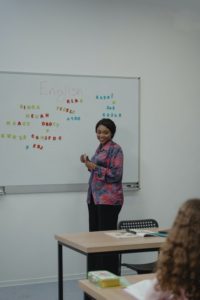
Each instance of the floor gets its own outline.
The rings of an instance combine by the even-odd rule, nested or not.
[[[0,288],[0,300],[58,300],[58,285],[55,281],[54,283],[44,283],[29,285],[21,285],[9,287],[4,287]],[[64,283],[64,299],[69,300],[83,300],[83,293],[80,289],[78,285],[78,280],[69,280]]]

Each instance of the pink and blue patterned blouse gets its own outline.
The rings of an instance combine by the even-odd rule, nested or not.
[[[123,152],[120,146],[111,140],[103,146],[100,144],[91,160],[93,163],[97,164],[97,168],[93,171],[91,173],[89,181],[89,185],[87,198],[87,202],[90,203],[92,196],[95,204],[116,205],[122,205],[124,200],[122,185],[123,167]]]

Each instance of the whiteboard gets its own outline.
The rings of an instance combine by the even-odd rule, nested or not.
[[[124,188],[139,188],[139,100],[140,78],[97,76],[82,76],[78,75],[0,72],[0,101],[1,105],[0,116],[0,186],[7,192],[16,192],[75,191],[84,190],[87,186],[89,174],[84,165],[80,163],[80,155],[86,152],[90,158],[98,146],[95,130],[96,123],[103,118],[110,118],[116,123],[117,129],[114,141],[122,146],[124,154],[124,171],[123,178]]]

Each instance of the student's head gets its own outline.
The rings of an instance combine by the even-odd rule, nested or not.
[[[104,144],[113,138],[115,134],[116,130],[116,126],[114,122],[111,119],[105,118],[97,122],[95,129],[96,130],[97,138],[99,139],[100,143]]]
[[[187,298],[193,300],[200,299],[200,199],[190,199],[183,203],[178,212],[168,237],[161,251],[157,268],[157,275],[159,284],[162,290],[167,291],[171,291],[176,297],[180,296],[181,290],[184,290]]]

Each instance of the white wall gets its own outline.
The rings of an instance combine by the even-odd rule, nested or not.
[[[0,0],[0,71],[15,71],[122,76],[141,76],[141,191],[126,195],[125,205],[120,215],[120,219],[127,218],[153,217],[157,218],[161,226],[170,226],[179,204],[189,197],[200,197],[200,166],[199,162],[200,144],[198,133],[200,126],[200,85],[199,78],[200,62],[199,58],[200,48],[200,0],[122,0],[56,0],[27,1],[23,0]],[[54,233],[86,231],[88,227],[86,199],[86,193],[51,194],[7,195],[0,198],[0,285],[55,280],[57,275],[57,250]],[[65,249],[64,254],[65,267],[64,271],[66,278],[76,278],[85,272],[85,257]]]

